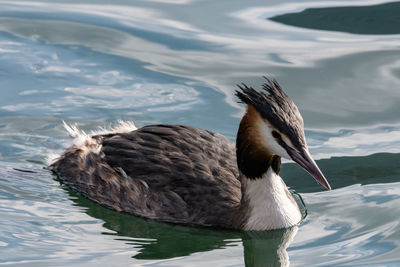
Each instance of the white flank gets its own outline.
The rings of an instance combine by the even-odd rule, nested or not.
[[[101,144],[95,139],[91,137],[94,135],[112,134],[123,133],[127,133],[137,129],[132,122],[126,122],[119,120],[117,125],[108,130],[104,128],[98,131],[91,132],[91,134],[86,134],[83,130],[79,129],[76,125],[70,125],[63,121],[64,128],[66,129],[68,133],[73,139],[73,146],[79,148],[86,153],[94,153],[98,154],[101,150]]]
[[[129,121],[126,121],[118,120],[118,124],[117,124],[110,129],[104,128],[100,128],[100,130],[94,131],[91,132],[91,135],[107,134],[126,133],[133,131],[137,129],[133,122]]]
[[[249,202],[250,214],[244,228],[247,230],[265,230],[286,228],[298,224],[301,220],[301,213],[297,204],[291,196],[285,184],[279,175],[277,175],[270,167],[262,178],[253,180],[254,179],[247,179],[246,184],[245,197]]]

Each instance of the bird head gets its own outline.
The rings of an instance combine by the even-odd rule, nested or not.
[[[327,189],[332,189],[310,154],[305,140],[303,119],[297,107],[282,89],[276,80],[266,78],[266,82],[263,86],[263,91],[258,91],[243,84],[238,86],[240,90],[236,90],[237,97],[248,106],[246,114],[243,119],[239,128],[237,145],[238,153],[238,164],[239,168],[250,173],[250,169],[245,166],[240,167],[246,162],[246,158],[240,155],[240,151],[245,151],[247,156],[257,158],[253,155],[262,155],[277,156],[292,160],[303,168],[318,182]],[[243,145],[242,137],[249,140],[246,145]]]

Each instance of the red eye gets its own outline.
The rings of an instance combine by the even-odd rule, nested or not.
[[[277,139],[281,139],[281,134],[276,131],[272,131],[272,136]]]

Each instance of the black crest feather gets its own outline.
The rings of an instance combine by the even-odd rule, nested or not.
[[[277,129],[288,137],[296,147],[300,148],[305,146],[306,143],[304,137],[304,127],[303,120],[295,104],[283,90],[279,84],[275,79],[270,79],[265,76],[266,82],[262,86],[263,91],[258,91],[244,84],[238,85],[240,90],[236,90],[236,95],[240,100],[242,102],[248,105],[252,105],[264,119],[268,121]]]

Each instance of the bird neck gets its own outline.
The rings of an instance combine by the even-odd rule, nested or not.
[[[284,228],[295,225],[301,221],[301,213],[297,204],[287,187],[279,175],[281,161],[281,157],[273,154],[263,143],[264,138],[261,134],[261,126],[264,122],[253,106],[249,105],[247,110],[240,123],[238,131],[236,144],[237,164],[240,172],[242,192],[241,209],[246,215],[243,222],[243,230],[266,230]]]
[[[262,137],[260,133],[260,127],[263,122],[261,117],[252,105],[248,105],[247,110],[240,123],[237,135],[236,146],[237,163],[239,171],[249,179],[257,179],[262,177],[271,166],[273,171],[277,174],[279,173],[281,161],[280,157],[270,152],[262,143]]]
[[[286,228],[298,224],[301,220],[301,213],[297,204],[286,185],[281,178],[272,168],[268,168],[267,172],[264,173],[260,179],[251,179],[242,176],[241,182],[242,184],[242,205],[246,210],[247,215],[243,223],[244,230],[266,230]]]

